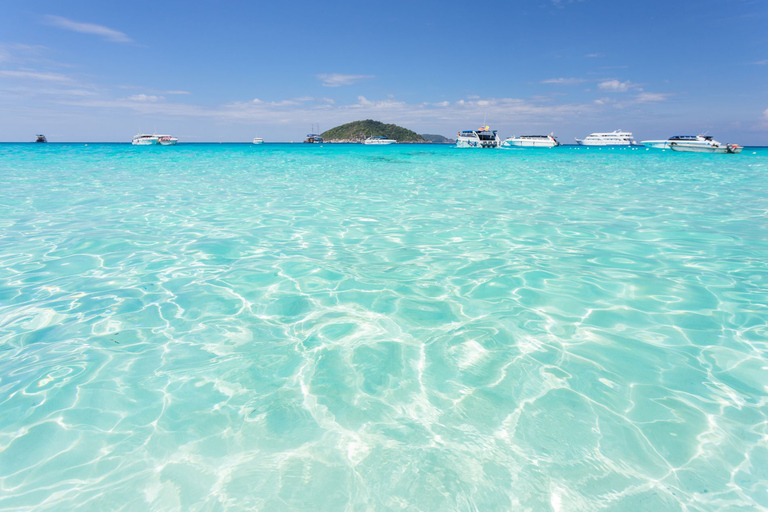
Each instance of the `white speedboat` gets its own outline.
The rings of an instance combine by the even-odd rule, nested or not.
[[[178,142],[178,138],[170,136],[171,135],[155,135],[158,139],[158,143],[161,145],[176,145]]]
[[[714,144],[720,145],[720,143],[713,140],[712,136],[698,135],[695,136],[691,135],[680,135],[678,136],[673,136],[666,140],[653,140],[641,141],[641,144],[649,148],[660,149],[669,149],[672,143],[681,143],[693,145],[708,146]]]
[[[264,139],[259,137],[255,137],[253,140],[253,144],[262,144],[264,143]]]
[[[636,144],[632,137],[632,132],[622,132],[620,129],[613,132],[593,133],[583,139],[575,139],[578,145],[591,146],[630,146]]]
[[[47,140],[44,134],[37,134],[36,137],[36,143],[46,143],[47,141]]]
[[[552,134],[548,135],[523,135],[510,137],[504,140],[505,141],[501,144],[506,147],[538,147],[551,148],[561,145]]]
[[[157,135],[142,134],[138,134],[133,137],[132,145],[155,145],[159,143],[159,139]]]
[[[368,145],[387,145],[392,144],[398,141],[384,137],[377,137],[371,136],[364,140],[363,144]]]
[[[678,142],[672,142],[670,145],[670,149],[681,152],[710,153],[729,153],[736,154],[741,153],[743,147],[737,144],[727,144],[723,145],[716,142],[709,145],[703,145],[694,143]]]
[[[484,126],[477,130],[467,130],[459,132],[457,135],[456,148],[499,148],[501,145],[501,141],[496,130],[491,131],[488,126]]]

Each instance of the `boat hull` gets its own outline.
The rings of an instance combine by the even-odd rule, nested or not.
[[[559,143],[555,141],[545,141],[523,140],[505,140],[502,144],[502,146],[507,147],[522,147],[545,148],[550,148],[555,147],[559,145]]]
[[[642,141],[641,144],[646,147],[648,148],[657,149],[668,149],[670,144],[669,142],[665,140],[666,141]]]
[[[132,145],[143,146],[155,145],[159,144],[159,143],[158,139],[154,138],[144,138],[140,139],[137,139],[132,141]]]
[[[393,144],[397,141],[390,139],[387,139],[383,140],[366,140],[362,143],[365,145],[388,145]]]
[[[670,149],[680,152],[707,153],[711,153],[724,154],[728,153],[735,154],[741,153],[743,149],[741,146],[728,144],[716,146],[712,145],[707,146],[694,144],[684,144],[672,143],[670,145]]]
[[[264,142],[264,140],[260,138],[254,138],[253,140],[253,144],[263,144]]]
[[[583,146],[612,146],[627,147],[635,145],[630,142],[632,141],[610,141],[612,142],[604,141],[588,141],[585,139],[575,139],[577,144]]]

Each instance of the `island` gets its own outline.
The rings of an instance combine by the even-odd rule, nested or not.
[[[394,124],[386,124],[379,121],[367,119],[369,120],[356,121],[341,125],[326,131],[321,134],[324,142],[337,143],[361,143],[368,137],[384,137],[395,140],[399,143],[424,143],[429,142],[420,135],[412,131]]]
[[[451,139],[439,134],[421,134],[422,138],[429,142],[443,144],[454,144],[457,142],[453,139]]]

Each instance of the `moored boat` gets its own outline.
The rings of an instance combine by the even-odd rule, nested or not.
[[[457,136],[456,147],[459,148],[499,148],[501,145],[501,141],[496,130],[491,131],[488,125],[486,125],[477,130],[466,130],[458,132]]]
[[[502,144],[505,147],[535,147],[552,148],[560,145],[560,142],[556,140],[553,134],[547,135],[523,135],[510,137],[504,140]]]
[[[320,135],[316,134],[308,134],[306,140],[305,138],[304,143],[323,143],[323,139]]]
[[[371,136],[364,140],[363,144],[368,145],[386,145],[393,144],[398,141],[384,137],[377,137]]]
[[[712,136],[700,135],[678,135],[665,140],[651,140],[641,141],[641,144],[649,148],[660,149],[669,149],[672,143],[682,143],[686,144],[706,146],[714,144],[720,145],[720,143],[713,140]]]
[[[737,144],[727,144],[723,145],[718,143],[709,145],[704,145],[679,142],[672,142],[670,145],[670,149],[680,152],[711,153],[727,153],[736,154],[741,153],[743,147]]]
[[[178,138],[170,136],[171,135],[157,135],[159,145],[176,145],[178,142]]]
[[[599,132],[590,134],[587,138],[582,139],[574,138],[578,145],[591,146],[630,146],[636,144],[632,137],[632,132],[624,132],[620,130],[617,130],[613,132]]]
[[[253,140],[253,144],[262,144],[264,143],[264,139],[260,137],[255,137]]]
[[[36,137],[36,143],[46,143],[47,141],[47,140],[44,134],[37,134]]]
[[[157,135],[143,134],[138,134],[133,137],[132,145],[155,145],[159,143],[159,139]]]

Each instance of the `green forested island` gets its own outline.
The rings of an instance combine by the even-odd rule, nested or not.
[[[356,121],[333,128],[322,133],[321,135],[326,142],[361,142],[366,138],[371,136],[376,137],[384,137],[393,139],[399,142],[427,142],[423,137],[412,131],[394,124],[387,124],[369,119],[369,120]]]
[[[455,140],[446,137],[438,134],[421,134],[421,137],[428,141],[435,143],[439,143],[446,144],[455,143]]]

